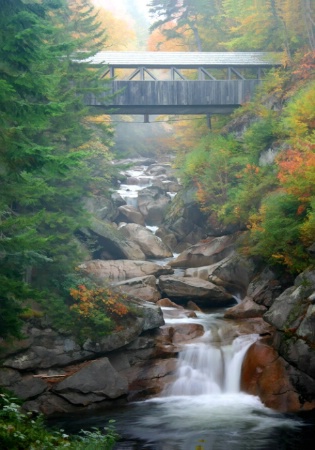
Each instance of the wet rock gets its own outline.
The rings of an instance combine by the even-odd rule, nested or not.
[[[111,195],[111,198],[113,202],[117,209],[118,208],[121,206],[126,205],[126,202],[119,193],[115,192],[114,191]]]
[[[136,243],[140,248],[147,258],[165,258],[172,257],[173,255],[169,248],[155,235],[151,231],[146,228],[136,224],[126,224],[125,226],[121,227],[121,231],[126,238],[131,241]]]
[[[217,285],[222,286],[230,292],[241,297],[245,296],[249,283],[253,276],[255,269],[254,265],[248,260],[246,260],[239,255],[233,252],[232,254],[217,263],[207,266],[186,269],[185,276],[198,277],[212,282]]]
[[[139,247],[134,243],[127,240],[117,227],[110,223],[93,218],[90,222],[90,228],[80,230],[81,237],[86,240],[95,240],[97,249],[93,254],[93,259],[103,258],[106,253],[106,259],[119,259],[144,260],[145,256]]]
[[[173,267],[192,268],[205,266],[214,264],[222,260],[233,253],[236,236],[222,236],[215,238],[209,238],[190,247],[182,253],[174,260],[169,264]]]
[[[169,299],[168,298],[164,298],[160,300],[156,303],[161,307],[169,307],[177,309],[184,309],[183,306],[177,304],[173,302]]]
[[[298,392],[292,383],[290,374],[291,368],[278,354],[271,346],[263,342],[258,342],[250,347],[243,362],[241,380],[241,389],[250,394],[259,396],[262,401],[266,406],[279,411],[288,412],[294,412],[302,410],[306,410],[314,408],[315,402],[303,401]]]
[[[150,275],[145,277],[138,277],[134,278],[114,284],[116,290],[123,293],[151,302],[156,303],[161,297],[161,295],[157,288],[157,280],[154,275]]]
[[[236,335],[251,334],[258,334],[261,336],[267,336],[271,337],[274,333],[274,327],[268,324],[260,317],[256,317],[248,319],[241,319],[235,320],[236,330]]]
[[[22,376],[21,380],[11,385],[11,389],[18,398],[25,400],[33,398],[43,393],[48,388],[47,383],[40,378],[37,378],[32,375]]]
[[[118,260],[105,261],[101,260],[91,260],[80,265],[79,268],[85,273],[97,278],[101,281],[110,282],[117,282],[137,277],[140,277],[150,275],[158,276],[164,274],[172,273],[173,271],[170,266],[161,266],[152,262],[142,261]]]
[[[154,329],[164,325],[163,313],[160,307],[152,302],[148,302],[134,298],[132,298],[132,302],[136,305],[140,313],[141,318],[143,319],[142,330],[143,331]]]
[[[41,413],[47,416],[55,414],[64,414],[73,412],[78,410],[78,406],[73,405],[58,395],[54,395],[52,392],[48,392],[35,399],[27,401],[23,404],[23,408],[27,411]]]
[[[170,198],[167,196],[163,190],[157,187],[152,186],[141,190],[138,195],[138,206],[139,210],[144,217],[145,221],[148,225],[153,225],[157,226],[161,224],[164,218],[167,207],[170,202]]]
[[[306,377],[297,376],[293,378],[294,387],[300,392],[308,392],[307,400],[312,402],[315,398],[315,389],[310,393],[310,378],[315,386],[315,320],[313,304],[315,285],[315,271],[307,270],[297,277],[293,286],[285,290],[279,297],[275,299],[268,312],[264,314],[264,319],[277,329],[274,339],[273,344],[280,354],[291,366],[291,370],[295,369],[303,373]],[[305,379],[308,385],[303,384]]]
[[[128,400],[138,400],[159,394],[173,379],[174,373],[176,369],[177,361],[175,358],[170,358],[166,359],[158,359],[139,364],[123,372],[123,375],[128,379],[129,385],[129,393]]]
[[[239,319],[257,317],[262,317],[264,313],[265,313],[267,309],[265,306],[256,304],[252,299],[252,298],[247,296],[238,304],[228,309],[224,313],[224,317],[230,319]]]
[[[118,220],[119,222],[124,221],[122,222],[133,223],[138,224],[144,226],[145,224],[144,218],[140,212],[134,207],[130,205],[123,205],[118,208],[119,214]]]
[[[209,306],[220,305],[225,305],[230,303],[233,301],[233,297],[222,288],[202,279],[190,277],[166,276],[161,276],[159,279],[159,285],[161,292],[172,299],[179,299],[182,301],[192,300],[198,303]]]
[[[126,345],[136,339],[138,335],[142,332],[144,324],[144,318],[136,318],[130,323],[122,330],[100,338],[96,341],[88,339],[84,342],[82,346],[84,350],[95,356],[109,352],[120,348]]]
[[[203,335],[204,333],[204,329],[203,325],[194,323],[185,323],[183,324],[177,324],[171,327],[170,327],[172,335],[172,342],[173,344],[177,344],[189,341],[197,338]]]
[[[177,246],[177,240],[174,233],[170,232],[169,230],[162,226],[160,227],[159,227],[155,234],[158,237],[174,252]]]
[[[272,304],[275,298],[276,298],[281,294],[282,290],[281,284],[274,273],[268,268],[265,268],[262,272],[255,276],[249,285],[247,293],[248,296],[252,297],[254,302],[260,305],[265,305],[268,309]]]
[[[13,385],[21,381],[22,377],[19,371],[13,369],[7,368],[0,368],[0,386],[4,387],[9,388]]]
[[[92,215],[96,218],[102,220],[114,221],[118,215],[117,208],[114,204],[113,199],[103,196],[92,196],[85,199],[84,202],[85,209]]]
[[[278,331],[275,335],[275,338],[273,343],[283,358],[295,367],[296,367],[303,372],[313,378],[315,383],[315,351],[314,347],[310,346],[305,340],[297,337],[299,335],[293,335],[289,333],[282,333]],[[315,390],[313,393],[314,400],[315,398]]]
[[[151,164],[146,170],[146,174],[157,177],[158,176],[163,175],[170,174],[174,171],[173,170],[170,164],[161,164],[153,163],[155,164]]]
[[[188,301],[187,306],[186,304],[187,309],[194,311],[198,311],[200,312],[202,311],[200,307],[192,301],[190,301],[192,300]]]
[[[64,335],[49,328],[44,329],[33,327],[29,327],[27,330],[28,334],[32,337],[33,342],[31,346],[24,351],[20,351],[3,360],[3,366],[19,370],[31,370],[44,369],[52,367],[63,366],[90,358],[92,353],[81,348],[75,341],[73,337]]]
[[[68,377],[63,381],[59,383],[54,387],[53,391],[64,398],[69,402],[73,404],[88,405],[91,403],[102,401],[106,398],[114,399],[128,393],[128,381],[123,377],[113,368],[108,359],[105,357],[89,363],[75,374]]]

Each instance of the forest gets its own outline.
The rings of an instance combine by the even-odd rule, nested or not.
[[[0,246],[1,308],[0,325],[2,338],[18,337],[29,299],[41,301],[51,313],[68,310],[69,292],[79,286],[75,269],[82,256],[82,248],[76,232],[89,221],[89,215],[84,208],[83,198],[109,191],[117,176],[112,164],[115,131],[108,120],[101,120],[84,106],[84,95],[88,92],[98,93],[105,86],[97,70],[90,70],[84,60],[101,49],[134,49],[143,46],[127,18],[115,18],[111,12],[104,9],[98,11],[89,0],[10,1],[4,0],[0,6],[1,34],[1,151],[1,197]],[[315,221],[315,194],[313,181],[315,172],[315,80],[315,12],[310,0],[240,0],[182,0],[176,2],[153,0],[149,4],[152,21],[146,49],[155,51],[282,51],[283,66],[268,73],[255,100],[242,106],[232,116],[214,117],[212,131],[207,130],[204,119],[174,122],[172,136],[163,137],[163,147],[172,149],[184,185],[194,185],[201,207],[213,221],[242,230],[250,230],[241,252],[250,255],[258,255],[281,270],[296,274],[313,262],[308,248],[314,243]],[[232,123],[249,123],[241,140],[232,131]],[[124,24],[127,33],[123,36],[116,31]],[[263,159],[264,152],[272,156],[267,164]]]
[[[201,208],[212,225],[247,232],[239,252],[247,256],[258,257],[277,271],[293,277],[314,264],[315,201],[315,6],[312,0],[149,0],[150,22],[136,10],[136,2],[124,2],[130,6],[125,15],[117,16],[98,0],[2,0],[0,6],[0,245],[0,343],[23,338],[22,328],[24,320],[39,313],[33,307],[36,302],[61,327],[108,333],[115,329],[117,318],[133,315],[119,297],[82,279],[76,268],[86,253],[80,238],[80,230],[88,225],[91,218],[85,207],[85,199],[101,194],[109,197],[120,173],[110,161],[120,156],[115,143],[118,139],[110,116],[96,116],[84,103],[85,94],[103,92],[107,84],[99,70],[90,68],[86,59],[101,50],[196,51],[274,51],[282,53],[282,66],[265,73],[264,80],[254,99],[243,105],[231,115],[212,117],[212,130],[208,129],[204,117],[180,119],[162,118],[170,126],[163,136],[143,137],[149,155],[173,152],[174,164],[184,188],[194,188]],[[235,130],[243,126],[247,130],[240,135]]]

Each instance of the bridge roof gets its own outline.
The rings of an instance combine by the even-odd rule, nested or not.
[[[281,53],[261,52],[144,52],[129,52],[101,51],[88,60],[91,64],[100,65],[106,65],[118,68],[134,68],[143,66],[149,68],[166,68],[170,67],[183,68],[214,67],[226,67],[230,66],[239,67],[268,67],[277,65],[281,65]]]

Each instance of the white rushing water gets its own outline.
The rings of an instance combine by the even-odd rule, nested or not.
[[[260,337],[255,334],[239,336],[234,339],[231,336],[231,326],[221,319],[221,314],[205,314],[199,313],[196,319],[189,318],[179,311],[178,318],[172,318],[172,308],[163,308],[167,324],[197,323],[203,324],[206,330],[204,336],[185,346],[179,355],[175,379],[164,391],[160,397],[134,404],[129,418],[124,424],[124,430],[129,436],[147,443],[143,446],[130,447],[138,450],[138,448],[158,450],[269,450],[280,447],[277,441],[282,442],[287,439],[300,427],[300,423],[273,411],[262,404],[258,397],[246,394],[240,391],[240,380],[242,363],[248,347]]]
[[[240,392],[240,379],[242,362],[246,352],[250,345],[257,340],[257,335],[238,336],[231,345],[215,346],[205,342],[201,342],[187,345],[185,349],[180,354],[176,376],[176,380],[166,391],[168,395],[178,396],[193,395],[205,395],[229,393],[236,393]]]

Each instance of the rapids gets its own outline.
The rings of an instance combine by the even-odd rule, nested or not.
[[[109,420],[115,420],[115,427],[122,439],[115,445],[115,450],[272,450],[306,450],[308,443],[312,441],[312,426],[306,427],[304,422],[293,415],[280,414],[264,406],[258,398],[240,391],[240,382],[242,361],[250,345],[258,339],[258,335],[243,335],[235,338],[235,327],[223,319],[223,309],[206,314],[197,312],[197,318],[189,318],[178,310],[174,313],[173,308],[162,308],[166,324],[177,324],[190,322],[202,324],[205,332],[202,337],[182,346],[174,379],[157,398],[129,404],[120,409],[85,413],[61,423],[67,432],[77,432],[83,428],[93,427],[104,428]],[[137,206],[138,190],[151,183],[143,174],[143,168],[139,167],[129,172],[130,179],[135,178],[141,179],[138,185],[121,185],[118,191],[129,205]],[[157,227],[148,227],[154,234]],[[182,275],[182,271],[178,269],[174,274]],[[162,265],[169,261],[156,261]]]

